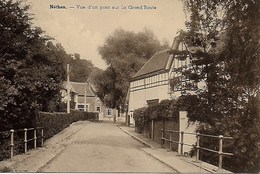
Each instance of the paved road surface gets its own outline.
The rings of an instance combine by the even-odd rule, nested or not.
[[[40,172],[175,172],[172,169],[145,153],[142,149],[145,148],[142,144],[123,132],[116,126],[110,123],[101,123],[79,122],[81,129],[69,138],[65,139],[62,143],[65,148],[51,161],[41,168]]]

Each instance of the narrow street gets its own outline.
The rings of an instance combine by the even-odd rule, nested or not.
[[[66,139],[62,140],[63,150],[50,161],[48,163],[41,167],[40,172],[175,172],[170,168],[157,160],[143,151],[142,149],[145,148],[142,144],[131,137],[118,128],[117,126],[111,123],[101,123],[79,122],[72,126],[80,126],[81,128],[74,134]]]

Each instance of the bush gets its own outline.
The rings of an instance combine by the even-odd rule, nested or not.
[[[147,108],[143,107],[145,108],[142,108],[134,110],[134,115],[135,125],[137,129],[138,134],[139,133],[142,133],[145,128],[145,126],[146,128],[149,122],[149,120],[146,114],[147,110]]]
[[[148,106],[150,107],[145,107],[137,109],[134,111],[134,115],[135,125],[139,133],[142,133],[144,130],[149,128],[149,122],[152,120],[159,120],[170,119],[177,120],[178,118],[179,107],[176,105],[176,101],[174,100],[163,100],[159,103],[155,104]]]
[[[60,132],[70,125],[72,123],[81,120],[85,120],[94,121],[98,119],[98,113],[94,113],[77,111],[72,111],[70,114],[66,113],[50,113],[40,112],[37,121],[37,127],[43,127],[44,129],[44,135],[45,139],[49,139],[50,138],[56,134]]]
[[[0,133],[0,161],[10,157],[10,132],[3,132],[5,133]]]
[[[87,120],[92,121],[97,121],[98,119],[98,113],[90,112],[84,112],[76,110],[75,110],[71,112],[73,118],[77,120],[76,121],[82,120],[81,121]]]

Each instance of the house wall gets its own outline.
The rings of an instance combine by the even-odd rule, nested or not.
[[[160,74],[144,78],[139,80],[133,81],[130,83],[130,87],[129,102],[128,109],[130,117],[130,123],[134,125],[133,115],[133,111],[139,108],[145,107],[149,105],[147,105],[147,101],[150,100],[158,99],[159,101],[170,98],[169,94],[169,90],[168,73],[164,73]]]
[[[102,103],[100,103],[101,110],[99,114],[99,120],[102,121],[114,121],[114,117],[116,117],[117,119],[118,111],[115,109],[113,109],[106,106]]]
[[[75,108],[71,106],[71,109],[76,109],[77,111],[78,107],[77,109],[78,103],[78,97],[77,93],[73,92],[70,92],[70,101],[74,102],[75,104]],[[67,91],[66,89],[61,89],[61,102],[66,103],[67,103],[68,98]]]
[[[179,114],[179,131],[187,132],[191,133],[195,133],[197,126],[198,128],[199,122],[191,123],[188,122],[187,111],[180,111]],[[195,144],[196,140],[196,135],[186,134],[184,134],[184,138],[183,143],[186,144]],[[184,145],[183,150],[184,154],[185,152],[189,154],[189,153],[192,148],[193,147],[185,146]],[[178,151],[180,154],[180,147],[179,145]]]
[[[87,110],[88,112],[92,112],[96,111],[96,101],[97,97],[86,97],[86,105],[88,105],[88,109]],[[80,105],[84,105],[85,103],[84,97],[80,96],[78,96],[78,106]],[[79,106],[78,109],[80,109]]]

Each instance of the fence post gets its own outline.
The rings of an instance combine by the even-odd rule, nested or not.
[[[169,134],[170,132],[170,150],[172,150],[172,132],[170,130]]]
[[[184,133],[185,132],[181,131],[181,155],[183,155],[183,149],[184,137]]]
[[[37,131],[36,133],[37,129],[35,127],[34,132],[34,148],[38,147],[37,146]]]
[[[11,139],[10,148],[11,148],[10,150],[10,154],[11,160],[13,158],[14,154],[14,130],[12,129],[10,131],[11,135]]]
[[[196,136],[197,137],[196,148],[196,162],[200,161],[199,160],[199,151],[200,145],[199,147],[200,139],[200,135],[198,132]]]
[[[164,131],[165,130],[161,129],[161,148],[163,148],[164,142]]]
[[[42,148],[44,144],[44,137],[43,128],[41,128],[41,144]]]
[[[25,127],[24,132],[24,153],[28,152],[27,151],[27,129]]]
[[[154,120],[152,120],[152,126],[151,137],[153,141],[154,139]]]
[[[221,170],[222,169],[223,155],[223,136],[221,135],[219,135],[219,161],[218,170]]]

